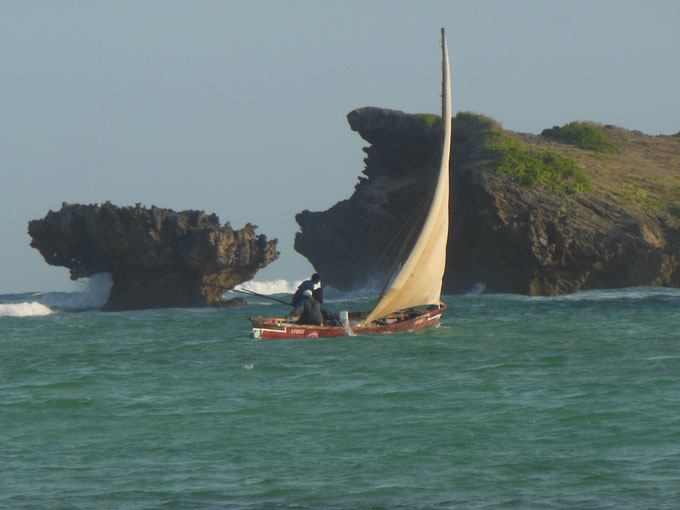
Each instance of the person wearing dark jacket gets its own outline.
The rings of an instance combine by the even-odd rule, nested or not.
[[[292,301],[292,306],[297,307],[302,301],[303,297],[303,293],[306,289],[312,291],[314,299],[320,302],[319,303],[323,304],[323,291],[321,281],[319,274],[313,273],[310,280],[306,280],[301,283],[294,294]]]
[[[322,304],[317,300],[313,298],[312,290],[307,289],[302,292],[302,298],[299,304],[291,313],[292,317],[299,317],[297,324],[318,325],[323,325],[325,313],[324,313]]]

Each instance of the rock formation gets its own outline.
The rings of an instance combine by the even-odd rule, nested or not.
[[[248,224],[241,230],[233,230],[228,222],[222,227],[216,215],[192,210],[178,212],[154,207],[118,207],[108,202],[101,205],[64,204],[58,212],[50,211],[43,219],[30,221],[27,229],[32,238],[31,246],[37,249],[49,264],[69,268],[73,280],[99,273],[111,273],[112,289],[104,309],[109,311],[169,307],[197,307],[219,304],[224,290],[251,279],[257,271],[275,260],[279,254],[276,248],[277,240],[267,241],[266,236],[255,234],[256,226]]]
[[[351,112],[348,116],[350,126],[372,145],[364,149],[367,155],[365,177],[360,177],[352,198],[338,203],[326,212],[311,212],[306,210],[295,216],[302,230],[295,238],[295,250],[305,256],[322,276],[326,284],[342,290],[350,290],[370,282],[382,280],[402,246],[395,242],[412,222],[413,211],[427,204],[423,198],[431,190],[438,167],[441,123],[437,118],[434,126],[429,123],[430,118],[409,115],[396,111],[365,108]]]
[[[530,295],[556,295],[580,290],[641,286],[680,286],[680,141],[677,137],[653,137],[620,128],[577,123],[536,135],[504,131],[491,119],[466,113],[454,117],[451,169],[450,231],[443,293],[463,293],[482,283],[489,292],[506,292]],[[352,196],[323,212],[302,211],[295,217],[301,228],[295,239],[295,249],[309,259],[328,285],[344,290],[360,287],[386,274],[397,249],[389,244],[409,223],[413,212],[421,208],[433,183],[439,156],[440,119],[375,108],[362,108],[348,114],[349,125],[367,141],[365,167]],[[589,136],[589,130],[608,140],[615,149],[581,148],[578,137],[569,138],[574,130]]]

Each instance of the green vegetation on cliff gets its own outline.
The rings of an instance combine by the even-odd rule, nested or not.
[[[454,123],[454,136],[468,138],[475,133],[482,141],[481,153],[488,158],[490,165],[497,173],[513,177],[522,186],[531,188],[540,185],[563,197],[591,190],[590,180],[581,167],[573,160],[565,157],[552,150],[533,147],[522,140],[503,131],[499,124],[489,117],[461,111],[456,117]]]
[[[415,114],[416,117],[423,121],[429,126],[433,126],[436,122],[440,122],[441,120],[441,116],[434,114],[426,114],[423,113],[419,114]]]
[[[541,135],[566,144],[570,144],[582,149],[591,150],[604,153],[615,154],[620,153],[620,151],[609,137],[606,131],[602,126],[592,123],[574,121],[563,126],[544,130]]]
[[[498,173],[516,177],[521,186],[534,187],[540,184],[551,190],[556,194],[563,197],[581,192],[588,192],[591,188],[590,180],[581,167],[571,159],[566,158],[551,150],[534,148],[518,139],[501,132],[495,132],[490,136],[485,149],[486,154],[493,156],[492,166]]]

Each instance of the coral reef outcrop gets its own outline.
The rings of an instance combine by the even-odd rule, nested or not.
[[[48,264],[69,268],[73,280],[99,273],[110,273],[112,280],[111,292],[103,310],[113,311],[152,308],[179,307],[195,307],[219,305],[224,291],[251,279],[259,269],[278,258],[277,241],[255,233],[256,226],[247,223],[241,230],[233,230],[228,222],[222,226],[216,215],[193,210],[177,212],[167,209],[137,205],[132,207],[118,207],[108,202],[100,205],[63,204],[58,212],[51,211],[42,219],[29,221],[28,232],[32,238],[31,246],[38,249]]]

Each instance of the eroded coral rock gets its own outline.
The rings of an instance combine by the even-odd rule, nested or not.
[[[233,230],[228,222],[222,226],[216,215],[193,210],[177,212],[157,207],[118,207],[108,202],[100,205],[63,204],[58,212],[51,211],[42,219],[29,221],[28,231],[32,238],[31,246],[37,249],[49,264],[69,268],[73,280],[99,273],[110,273],[113,285],[104,310],[123,310],[168,307],[198,307],[218,304],[224,291],[253,278],[256,272],[278,258],[277,240],[268,241],[264,235],[255,235],[256,226],[249,224],[239,230]]]

